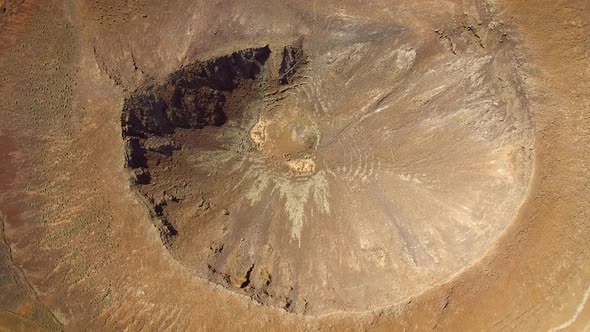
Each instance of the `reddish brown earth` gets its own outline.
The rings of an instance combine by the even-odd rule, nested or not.
[[[251,1],[4,1],[0,1],[0,324],[0,330],[295,330],[586,331],[590,329],[590,177],[590,4],[586,1],[384,1],[365,2]]]

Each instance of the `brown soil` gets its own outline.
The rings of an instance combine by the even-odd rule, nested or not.
[[[589,183],[590,129],[589,4],[584,1],[376,1],[369,3],[286,1],[112,1],[0,2],[0,153],[0,221],[0,330],[66,329],[115,330],[442,330],[584,331],[590,329]]]

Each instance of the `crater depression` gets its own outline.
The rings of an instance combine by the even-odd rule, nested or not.
[[[163,242],[173,257],[197,275],[261,303],[304,314],[319,315],[333,312],[368,310],[401,302],[455,275],[483,256],[510,222],[525,195],[531,167],[532,122],[514,58],[512,43],[503,39],[502,31],[482,37],[474,26],[449,24],[426,33],[405,27],[338,17],[321,24],[316,22],[308,33],[286,43],[262,44],[185,65],[163,81],[147,83],[127,96],[121,113],[127,163],[135,190],[150,210]]]

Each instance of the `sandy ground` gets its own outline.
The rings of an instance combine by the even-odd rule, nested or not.
[[[191,58],[207,58],[249,46],[266,33],[256,25],[244,27],[239,14],[267,10],[268,24],[278,31],[297,25],[288,6],[270,6],[262,2],[201,2],[177,1],[164,4],[155,1],[101,2],[53,1],[25,1],[17,10],[3,17],[0,39],[0,145],[2,160],[0,171],[0,214],[3,224],[0,272],[0,330],[56,329],[59,323],[66,330],[295,330],[506,331],[584,331],[590,329],[590,259],[589,244],[590,180],[588,173],[590,151],[590,4],[586,1],[518,1],[494,2],[499,20],[511,27],[508,37],[517,41],[525,89],[534,122],[534,171],[520,211],[487,254],[468,269],[398,305],[372,311],[337,313],[317,316],[288,313],[283,309],[262,305],[197,276],[166,251],[144,205],[132,191],[125,166],[120,117],[125,95],[146,80],[161,79]],[[379,19],[387,16],[387,0],[363,8],[347,2],[341,6],[359,8],[356,14]],[[461,17],[463,9],[474,8],[469,1],[422,4]],[[316,5],[313,11],[330,11],[330,6]],[[219,17],[217,25],[199,17]],[[293,31],[293,36],[306,31]]]

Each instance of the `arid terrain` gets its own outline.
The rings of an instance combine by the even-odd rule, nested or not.
[[[111,0],[0,0],[0,331],[197,331],[201,330],[342,331],[590,331],[590,160],[590,2],[585,0],[539,1],[511,0],[368,1]]]

